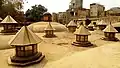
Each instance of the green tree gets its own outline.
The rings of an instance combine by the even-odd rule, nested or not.
[[[47,12],[47,8],[43,7],[45,6],[39,5],[34,5],[36,6],[32,6],[32,9],[28,9],[25,14],[27,21],[38,22],[36,21],[41,21],[43,16],[43,13],[46,12]]]
[[[15,20],[19,22],[23,22],[24,20],[24,12],[19,10],[23,9],[21,8],[23,7],[21,2],[15,2],[13,3],[9,0],[0,0],[0,7],[1,5],[0,10],[0,17],[5,18],[8,14],[12,16]]]
[[[23,7],[22,3],[18,1],[19,2],[17,2],[13,4],[16,10],[20,10],[24,8]]]
[[[0,9],[1,9],[3,4],[3,0],[0,0]]]

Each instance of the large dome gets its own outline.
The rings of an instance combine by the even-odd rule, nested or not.
[[[118,23],[114,23],[113,25],[118,32],[120,33],[120,22],[116,22]]]
[[[28,26],[33,32],[41,32],[41,33],[45,31],[43,30],[47,27],[48,23],[49,22],[37,22],[35,23],[34,23]],[[55,32],[62,32],[67,31],[67,28],[63,25],[59,23],[55,22],[51,22],[52,27],[55,29]]]
[[[120,22],[116,22],[118,23],[114,23],[113,26],[116,27],[120,27]]]

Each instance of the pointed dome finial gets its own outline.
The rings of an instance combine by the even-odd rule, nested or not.
[[[26,26],[26,22],[24,22],[23,25]]]
[[[111,25],[111,21],[109,24]]]
[[[83,25],[83,22],[81,22],[80,25]]]
[[[8,12],[8,15],[10,15],[10,12]]]

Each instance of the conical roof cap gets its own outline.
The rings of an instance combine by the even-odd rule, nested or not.
[[[81,26],[77,29],[76,30],[74,33],[74,34],[81,35],[90,35],[90,33],[83,25],[79,25]]]
[[[96,23],[97,24],[101,21],[99,20],[97,20]]]
[[[102,31],[107,32],[118,32],[112,25],[111,23]]]
[[[44,30],[55,30],[52,26],[50,22],[49,22],[47,26]]]
[[[68,25],[67,26],[67,27],[72,26],[77,26],[77,25],[74,21],[70,21]]]
[[[42,39],[40,38],[30,30],[27,26],[23,26],[19,31],[18,33],[17,31],[17,33],[9,42],[10,45],[19,46],[29,45],[32,44],[36,44],[42,41]]]
[[[0,20],[4,20],[1,18],[0,16]]]
[[[120,27],[120,22],[117,22],[113,24],[113,27]]]
[[[87,26],[89,27],[92,26],[93,27],[94,26],[93,23],[91,23]]]
[[[17,23],[9,14],[1,23]]]
[[[97,25],[106,25],[108,24],[104,22],[106,21],[100,20],[102,21],[99,21]]]

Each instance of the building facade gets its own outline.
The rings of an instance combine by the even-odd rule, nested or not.
[[[83,0],[71,0],[69,7],[70,8],[66,10],[66,24],[67,24],[72,20],[81,18],[85,18],[89,17],[90,13],[89,14],[90,10],[89,9],[83,8]]]
[[[106,16],[120,16],[120,7],[114,7],[106,11]]]
[[[82,9],[83,7],[83,0],[71,0],[69,7],[71,9],[78,8]]]
[[[103,17],[104,16],[104,12],[105,8],[103,5],[97,3],[93,3],[91,4],[90,5],[90,17]]]
[[[67,17],[67,13],[65,12],[59,12],[58,15],[58,22],[65,25]]]
[[[84,9],[78,10],[78,15],[76,15],[80,18],[86,18],[90,16],[90,10],[88,9],[82,8]]]
[[[58,14],[56,13],[52,13],[52,21],[54,22],[58,22]]]

